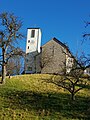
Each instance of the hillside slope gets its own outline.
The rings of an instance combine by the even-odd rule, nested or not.
[[[53,84],[44,82],[43,79],[46,79],[50,77],[50,75],[32,74],[34,75],[29,75],[15,76],[10,79],[8,78],[7,77],[6,82],[4,85],[0,85],[0,120],[68,120],[66,119],[73,120],[89,120],[90,118],[90,86],[87,87],[89,88],[84,89],[77,94],[76,97],[76,101],[72,103],[71,102],[69,98],[71,98],[70,97],[69,93],[61,88],[59,88]]]

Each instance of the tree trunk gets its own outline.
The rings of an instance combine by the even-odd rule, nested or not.
[[[74,93],[75,89],[75,85],[73,83],[71,93],[71,100],[74,101],[75,99],[75,91]]]
[[[75,95],[72,91],[71,96],[71,100],[74,101],[75,99]]]
[[[4,63],[2,66],[2,76],[1,83],[5,83],[6,71],[6,67]]]
[[[1,83],[5,83],[6,72],[6,68],[5,57],[5,50],[6,49],[2,48],[2,56],[3,54],[2,59],[2,76]]]

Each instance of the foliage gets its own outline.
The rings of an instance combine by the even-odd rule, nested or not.
[[[90,101],[90,82],[88,82],[88,86],[76,95],[77,100],[72,103],[71,102],[69,98],[70,96],[67,91],[62,88],[58,87],[54,84],[52,83],[48,83],[50,84],[43,82],[43,78],[50,79],[52,75],[39,74],[35,74],[33,75],[27,75],[19,76],[15,76],[10,79],[6,78],[6,84],[4,85],[0,85],[0,120],[13,120],[11,119],[18,120],[43,120],[41,119],[48,120],[68,120],[66,119],[73,120],[89,120],[90,118],[90,105],[89,107]]]

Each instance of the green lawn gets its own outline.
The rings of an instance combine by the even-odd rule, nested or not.
[[[70,101],[70,97],[69,93],[61,88],[59,88],[56,86],[50,83],[46,83],[42,80],[43,78],[47,79],[51,76],[49,75],[45,75],[35,74],[33,75],[29,75],[15,76],[10,79],[8,78],[6,78],[6,82],[4,85],[0,85],[0,120],[90,120],[90,83],[86,88],[82,90],[77,94],[76,95],[76,101],[72,102]]]

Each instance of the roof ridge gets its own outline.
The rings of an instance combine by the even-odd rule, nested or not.
[[[56,38],[54,36],[53,40],[60,44],[64,47],[68,48],[69,47],[62,42]]]
[[[63,47],[65,48],[71,53],[67,45],[66,45],[55,37],[52,38],[52,39],[47,42],[43,45],[40,47],[42,47],[50,41],[53,40],[59,44]]]

